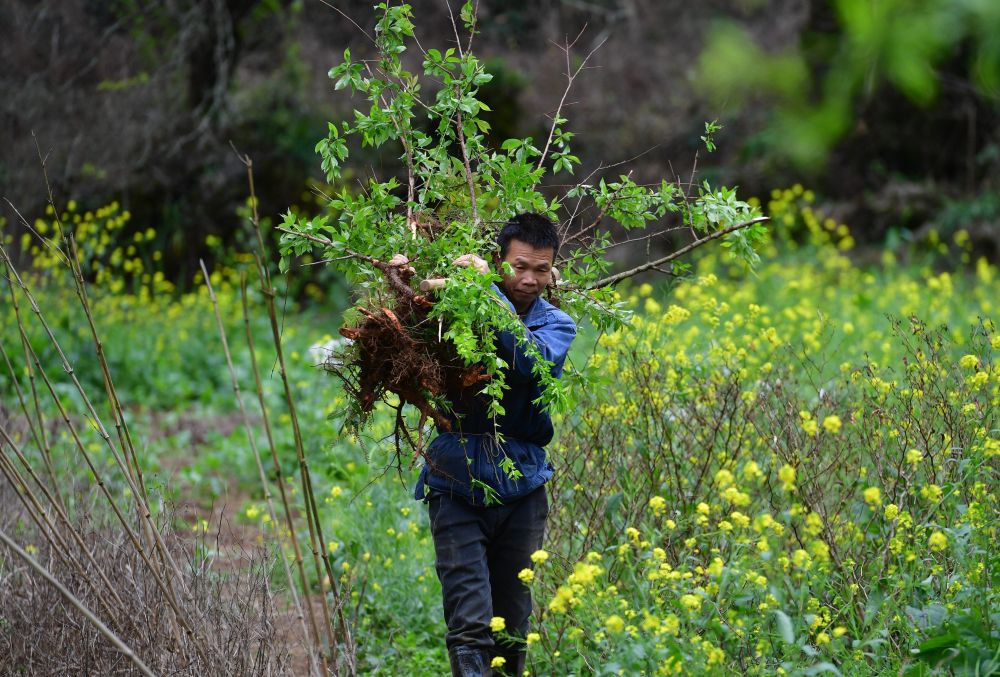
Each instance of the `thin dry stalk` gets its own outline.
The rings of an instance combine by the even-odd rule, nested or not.
[[[155,551],[165,569],[169,569],[171,574],[161,577],[170,589],[171,597],[176,600],[176,593],[173,588],[175,578],[183,580],[152,519],[145,487],[139,488],[137,481],[141,483],[141,470],[136,477],[131,467],[138,468],[138,462],[124,420],[124,414],[114,386],[90,307],[75,244],[71,235],[69,239],[72,256],[68,257],[54,243],[46,241],[47,246],[57,251],[70,267],[78,296],[89,325],[105,384],[105,388],[114,417],[124,459],[114,445],[90,398],[80,383],[62,348],[44,317],[35,297],[19,275],[6,251],[0,246],[0,256],[4,259],[11,276],[8,281],[16,280],[19,288],[31,304],[31,308],[62,360],[63,368],[69,376],[87,408],[93,423],[104,440],[129,486],[143,528],[155,547]],[[55,215],[57,233],[60,239],[65,237],[62,225],[49,182],[45,162],[36,138],[35,144],[47,192],[49,205]],[[191,625],[185,620],[181,623],[188,629]],[[41,365],[35,356],[35,361],[40,370]],[[123,520],[123,526],[132,531]],[[119,508],[114,504],[115,513]]]
[[[69,235],[70,256],[66,256],[53,241],[46,244],[58,252],[71,270],[76,292],[86,316],[102,373],[106,393],[125,460],[125,468],[142,522],[148,536],[155,540],[160,557],[169,560],[170,556],[150,519],[149,503],[142,473],[121,404],[116,392],[98,332],[92,314],[74,237]],[[67,239],[47,173],[46,157],[43,156],[36,135],[32,135],[46,188],[47,202],[52,211],[57,234],[56,241]],[[176,563],[169,561],[170,567],[177,572]],[[136,494],[134,485],[138,485],[141,496]]]
[[[0,529],[0,541],[48,582],[59,591],[62,596],[82,613],[93,626],[113,644],[115,648],[129,659],[142,674],[148,677],[155,677],[155,675],[133,651],[130,647],[125,644],[98,618],[75,596],[67,589],[33,558],[22,549]]]
[[[343,614],[343,605],[337,589],[337,579],[329,559],[326,555],[326,542],[323,536],[321,521],[313,493],[310,469],[305,454],[295,403],[287,373],[282,346],[281,332],[274,300],[276,293],[271,283],[270,272],[264,263],[266,252],[262,230],[256,210],[256,198],[253,180],[252,162],[248,156],[242,156],[242,160],[247,170],[253,217],[260,252],[255,256],[261,289],[268,315],[286,402],[289,412],[299,469],[300,481],[310,538],[310,547],[320,590],[320,597],[333,666],[337,665],[338,646],[335,640],[333,622],[324,587],[328,584],[337,611],[339,628],[345,641],[347,669],[350,674],[354,674],[352,642],[348,626]]]
[[[310,545],[316,569],[320,580],[321,600],[327,625],[328,632],[332,633],[333,623],[324,589],[323,575],[325,571],[338,618],[338,627],[349,649],[352,644],[346,620],[343,615],[343,605],[337,587],[337,578],[326,554],[326,541],[323,535],[322,526],[314,495],[310,469],[306,457],[293,394],[287,374],[282,345],[281,334],[274,300],[276,293],[270,285],[265,266],[258,256],[258,268],[262,285],[268,284],[262,289],[272,332],[272,338],[276,351],[278,370],[282,380],[284,394],[289,413],[300,474],[300,479],[310,536]],[[331,653],[331,661],[337,665],[337,644],[330,633]],[[347,651],[345,657],[349,663],[352,652]],[[349,674],[354,674],[353,666],[348,665]]]
[[[177,602],[176,594],[170,581],[175,576],[180,577],[180,572],[169,556],[164,559],[173,565],[173,576],[161,577],[159,568],[153,563],[138,537],[112,496],[102,475],[87,450],[54,385],[48,376],[37,354],[29,344],[27,349],[34,364],[59,412],[60,418],[69,431],[76,447],[84,459],[102,494],[113,511],[139,555],[150,569],[154,579],[164,592],[165,598],[175,613],[177,621],[190,636],[194,632],[190,622],[183,615]],[[33,311],[59,355],[64,369],[69,376],[88,409],[93,425],[107,445],[134,497],[138,496],[138,490],[111,439],[61,347],[30,289],[20,277],[5,249],[0,245],[0,258],[5,264],[10,275],[9,280],[15,281],[30,303]],[[147,504],[139,511],[140,519],[151,522]],[[151,533],[159,534],[154,525],[150,524]],[[195,645],[203,652],[202,642],[198,641]],[[19,317],[18,321],[21,331],[26,333]],[[156,543],[163,543],[159,538]]]
[[[99,601],[109,617],[116,617],[115,610],[123,608],[123,603],[113,586],[97,563],[83,539],[37,476],[31,466],[6,429],[0,424],[0,439],[11,449],[34,482],[39,486],[49,503],[53,505],[58,518],[64,529],[58,528],[28,483],[7,456],[0,452],[0,469],[8,482],[18,490],[18,496],[32,520],[60,558],[66,560],[77,569]],[[64,530],[70,534],[78,547],[85,553],[91,566],[86,568],[77,558],[62,536]],[[90,575],[91,571],[96,572],[100,581],[114,599],[114,604],[102,594]]]
[[[273,501],[270,486],[266,476],[252,426],[243,399],[238,377],[233,363],[223,321],[210,276],[203,261],[199,262],[213,308],[234,393],[243,421],[247,437],[258,471],[259,478],[270,518],[270,524],[276,538],[281,560],[298,618],[301,624],[304,638],[309,636],[295,582],[287,558],[280,527]],[[312,669],[318,673],[315,653],[310,651]],[[318,629],[314,627],[314,637],[319,645]],[[289,540],[294,540],[294,531],[290,529]]]
[[[272,430],[256,356],[255,343],[250,323],[246,275],[241,273],[241,293],[244,323],[250,360],[254,376],[256,392],[271,456],[275,476],[282,502],[287,530],[293,535],[290,539],[293,547],[294,557],[303,593],[307,598],[306,608],[314,641],[313,650],[319,653],[323,674],[327,673],[326,659],[321,649],[322,641],[313,606],[309,600],[309,588],[304,566],[304,561],[298,539],[294,537],[296,531],[293,513],[288,496]]]
[[[44,420],[36,380],[35,371],[28,356],[30,344],[21,319],[20,307],[11,277],[8,274],[7,279],[13,309],[18,326],[20,339],[25,357],[24,361],[32,394],[34,409],[36,417],[34,421],[25,405],[19,386],[17,390],[22,409],[43,459],[53,490],[61,505],[65,508],[65,502],[60,491],[51,457],[51,449],[45,431]],[[17,379],[9,360],[4,350],[4,357],[12,374],[12,379],[17,385]]]

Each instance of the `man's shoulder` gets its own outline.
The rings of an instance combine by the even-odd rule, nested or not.
[[[534,320],[537,326],[546,325],[558,325],[570,327],[575,331],[577,325],[572,318],[566,313],[543,298],[539,297],[536,306],[532,310],[530,319]]]

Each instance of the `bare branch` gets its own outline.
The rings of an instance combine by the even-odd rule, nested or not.
[[[131,661],[141,673],[150,677],[156,676],[135,653],[132,649],[120,639],[75,596],[39,563],[12,540],[0,529],[0,541],[48,582],[59,591],[68,602],[78,609],[97,630],[103,635],[124,655]]]
[[[750,226],[768,221],[769,217],[758,217],[707,235],[690,243],[684,247],[662,258],[648,262],[626,271],[601,279],[589,285],[587,289],[597,289],[614,284],[648,270],[657,268],[684,255],[697,248],[709,242]]]
[[[576,78],[585,67],[588,61],[603,45],[608,40],[606,38],[596,45],[587,55],[576,70],[571,73],[569,58],[570,51],[582,35],[586,27],[586,25],[572,42],[567,41],[566,46],[562,48],[566,55],[567,69],[566,75],[567,79],[567,84],[553,117],[553,123],[548,136],[546,143],[539,160],[536,170],[542,167],[546,158],[560,118],[560,114],[570,90]]]
[[[359,32],[365,36],[373,45],[377,44],[373,37],[361,27],[358,23],[342,10],[335,6],[325,0],[320,0],[320,2],[331,9],[332,9],[357,28]]]

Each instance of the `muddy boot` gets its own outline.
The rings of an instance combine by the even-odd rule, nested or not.
[[[449,655],[453,677],[488,677],[489,673],[486,668],[484,656],[483,652],[478,648],[466,646],[456,646],[449,650]]]

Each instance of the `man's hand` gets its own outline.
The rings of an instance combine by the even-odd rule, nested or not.
[[[453,265],[464,267],[472,267],[481,274],[485,274],[489,272],[489,265],[484,259],[474,254],[466,254],[457,258],[453,261]],[[422,292],[436,291],[444,287],[448,278],[430,278],[422,281],[419,286]]]
[[[409,265],[409,259],[403,254],[397,253],[388,261],[388,265],[399,268],[402,271],[411,275],[415,274],[415,269]]]
[[[474,254],[465,254],[453,260],[453,265],[464,267],[474,267],[480,274],[485,274],[489,273],[489,265],[484,259]]]

